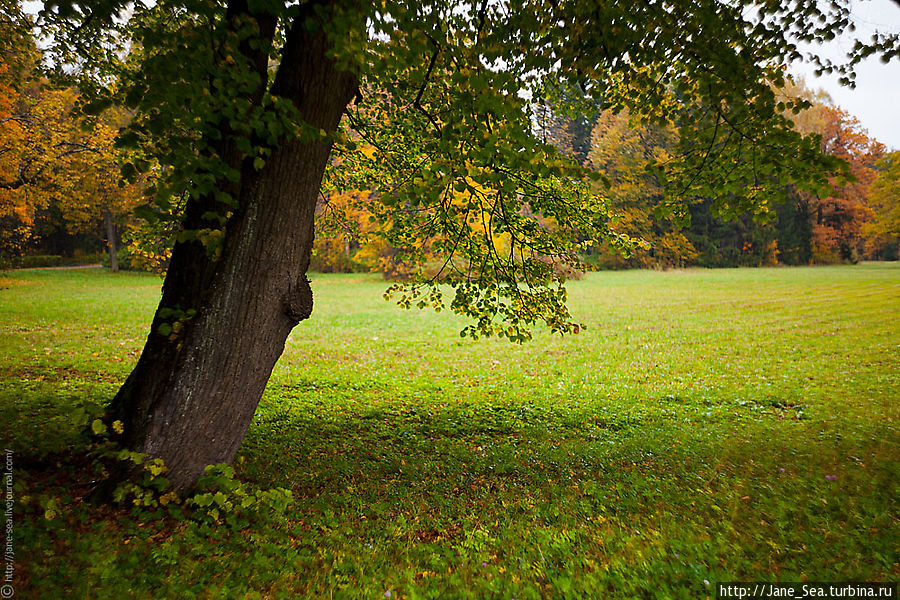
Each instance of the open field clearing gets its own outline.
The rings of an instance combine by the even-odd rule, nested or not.
[[[874,263],[843,267],[602,272],[568,284],[573,315],[588,327],[581,334],[560,339],[539,331],[529,344],[459,338],[463,322],[448,313],[400,310],[380,297],[387,284],[375,275],[312,275],[315,312],[292,333],[235,464],[237,479],[252,489],[287,488],[294,497],[286,509],[269,502],[246,512],[238,506],[179,519],[170,508],[95,508],[81,501],[95,476],[83,455],[88,441],[82,430],[115,392],[136,361],[159,295],[159,277],[94,270],[7,272],[0,277],[0,441],[13,457],[15,576],[18,597],[55,598],[713,598],[717,581],[898,581],[900,568],[900,263]]]

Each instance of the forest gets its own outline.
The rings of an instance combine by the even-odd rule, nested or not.
[[[608,200],[612,228],[637,242],[628,253],[606,243],[588,244],[583,251],[584,267],[605,269],[762,266],[855,263],[861,260],[897,260],[900,235],[900,154],[885,147],[850,114],[833,104],[828,96],[802,80],[778,91],[787,97],[808,99],[810,106],[791,118],[801,133],[818,135],[822,152],[847,162],[848,172],[832,178],[829,192],[818,195],[786,185],[784,196],[768,199],[752,209],[730,215],[717,214],[711,198],[694,197],[677,213],[667,209],[665,165],[677,154],[677,127],[644,125],[626,113],[601,110],[575,116],[558,114],[550,103],[538,105],[534,125],[537,135],[573,160],[603,176],[592,187]],[[121,169],[131,151],[117,146],[114,139],[130,118],[127,111],[110,109],[95,117],[83,114],[77,87],[66,87],[38,73],[41,57],[35,39],[26,28],[17,34],[5,31],[0,83],[0,262],[12,266],[45,266],[102,262],[114,269],[164,271],[177,231],[173,226],[140,217],[151,172],[139,180],[124,182]],[[404,259],[404,249],[392,245],[371,221],[365,200],[372,192],[365,189],[325,192],[319,202],[313,270],[321,272],[380,272],[390,279],[410,278],[416,269]]]

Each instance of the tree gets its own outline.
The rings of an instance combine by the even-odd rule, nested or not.
[[[375,189],[370,210],[384,224],[391,244],[416,259],[427,250],[446,257],[444,280],[454,288],[450,308],[472,319],[465,335],[501,334],[519,342],[539,322],[555,332],[578,331],[565,307],[565,288],[544,259],[576,261],[584,239],[610,239],[605,200],[589,193],[586,171],[535,137],[534,97],[577,113],[581,105],[629,111],[638,118],[662,125],[674,120],[682,131],[681,156],[672,174],[683,193],[714,197],[720,210],[741,212],[790,181],[816,188],[836,163],[819,154],[816,142],[791,131],[769,86],[785,82],[781,64],[800,55],[795,42],[828,38],[849,24],[847,3],[821,8],[810,2],[753,4],[683,1],[660,3],[545,2],[541,0],[459,3],[241,0],[170,0],[134,4],[126,14],[119,0],[87,3],[55,0],[42,13],[45,30],[53,35],[59,75],[71,64],[81,70],[80,91],[95,96],[87,111],[118,102],[136,112],[131,127],[119,140],[156,159],[161,174],[152,205],[143,210],[180,223],[160,302],[140,360],[111,404],[110,419],[124,423],[123,443],[131,449],[164,459],[175,491],[189,489],[206,465],[233,460],[290,329],[311,315],[314,300],[306,274],[312,248],[316,202],[321,190]],[[421,280],[395,290],[402,305],[445,305],[439,289]],[[732,206],[734,194],[749,187],[758,192]],[[143,171],[149,163],[136,159],[126,173]],[[502,253],[495,235],[510,240]],[[359,152],[360,140],[377,152]]]
[[[868,189],[875,177],[875,163],[884,155],[884,146],[870,137],[855,117],[831,103],[830,98],[822,92],[812,93],[801,82],[791,88],[791,92],[813,99],[811,106],[794,117],[795,124],[800,131],[820,135],[822,152],[842,159],[849,166],[843,177],[832,179],[833,188],[827,193],[819,195],[793,194],[791,199],[796,208],[806,210],[810,221],[809,249],[810,259],[814,262],[856,261],[862,252],[862,228],[871,214],[867,204]]]
[[[880,251],[882,256],[891,256],[892,249],[892,258],[897,259],[897,249],[900,244],[900,151],[895,151],[886,155],[876,164],[877,176],[869,189],[869,205],[872,211],[872,220],[864,228],[864,233],[869,237],[868,241],[874,253]]]
[[[633,267],[683,267],[697,257],[697,253],[670,215],[657,215],[657,209],[663,202],[666,183],[657,167],[672,159],[670,153],[676,143],[677,134],[673,127],[633,126],[626,110],[617,114],[610,110],[600,114],[592,133],[591,149],[588,156],[592,167],[605,176],[611,211],[615,213],[614,227],[617,231],[644,242],[626,258],[613,249],[606,249],[601,258],[606,265],[614,267],[628,266]]]
[[[34,235],[33,228],[36,212],[46,208],[59,197],[70,198],[74,161],[79,154],[93,150],[82,138],[78,123],[69,116],[76,96],[70,89],[48,89],[39,81],[32,81],[12,94],[13,105],[10,114],[0,126],[0,152],[4,165],[0,181],[0,203],[6,208],[2,211],[7,220],[17,222],[17,226],[6,230],[4,246],[9,253],[20,252]]]
[[[10,90],[10,109],[0,109],[8,114],[0,126],[0,217],[6,224],[2,238],[3,253],[12,255],[21,254],[34,240],[48,234],[37,230],[62,230],[70,234],[82,233],[95,234],[101,222],[113,271],[117,270],[116,247],[119,237],[117,228],[141,197],[140,184],[119,185],[119,154],[114,147],[120,118],[109,111],[85,130],[73,112],[78,96],[71,88],[55,89],[39,79],[30,82],[17,92]]]
[[[19,166],[15,150],[23,144],[25,137],[23,129],[13,115],[13,101],[16,95],[6,80],[10,68],[4,61],[0,66],[0,233],[0,256],[19,254],[29,236],[33,214],[23,193],[10,183],[16,180]]]
[[[111,109],[93,122],[89,133],[83,133],[79,141],[92,150],[73,157],[67,165],[67,170],[57,177],[66,184],[58,187],[57,200],[66,228],[72,232],[94,229],[99,221],[102,225],[111,271],[119,272],[118,250],[120,229],[142,197],[142,182],[138,181],[125,186],[121,183],[119,173],[119,163],[121,156],[114,146],[120,123],[127,119]]]
[[[825,124],[822,133],[823,151],[848,162],[852,178],[848,181],[836,183],[834,192],[824,197],[817,197],[813,207],[813,260],[826,261],[825,257],[831,255],[840,260],[856,262],[860,254],[862,242],[861,230],[869,215],[867,204],[868,189],[875,178],[874,164],[883,156],[884,149],[881,144],[869,138],[856,119],[838,108],[826,106],[820,108],[824,114]]]
[[[20,93],[27,85],[27,77],[36,54],[36,48],[30,34],[30,19],[22,12],[17,4],[5,1],[0,4],[0,256],[18,254],[28,240],[33,217],[33,210],[20,183],[22,176],[21,148],[27,143],[27,134],[19,111]]]
[[[592,141],[592,132],[598,117],[596,111],[571,115],[566,115],[564,105],[562,113],[546,103],[541,103],[536,109],[536,127],[538,136],[543,142],[552,144],[564,155],[575,160],[580,164],[584,164],[588,159]]]
[[[778,256],[779,261],[788,265],[809,265],[812,260],[812,226],[810,220],[811,211],[810,206],[811,199],[809,194],[795,192],[789,195],[785,202],[776,206],[777,219],[776,220]]]
[[[55,87],[34,73],[38,60],[38,50],[31,34],[32,20],[13,3],[3,2],[0,6],[0,28],[3,52],[0,56],[0,220],[3,224],[0,235],[0,254],[20,255],[37,236],[35,218],[52,211],[61,221],[53,225],[75,232],[92,230],[99,220],[104,221],[112,265],[115,271],[116,224],[133,206],[140,193],[134,186],[119,187],[118,154],[113,146],[123,115],[108,111],[87,130],[72,111],[78,100],[78,93],[70,87]]]

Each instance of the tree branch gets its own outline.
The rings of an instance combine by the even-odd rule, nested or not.
[[[425,109],[420,103],[423,95],[436,63],[440,50],[440,46],[434,38],[428,35],[429,40],[435,45],[435,49],[432,55],[424,78],[413,104],[414,107],[425,115],[438,132],[442,130],[433,117]]]

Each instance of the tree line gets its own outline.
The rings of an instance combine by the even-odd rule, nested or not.
[[[637,123],[627,112],[598,111],[594,114],[573,116],[558,115],[545,106],[537,126],[540,135],[564,154],[604,176],[592,186],[609,200],[612,228],[638,242],[626,252],[608,243],[590,244],[584,251],[585,264],[601,269],[765,266],[852,263],[862,260],[897,260],[900,237],[900,152],[891,152],[860,125],[855,117],[834,104],[825,92],[810,90],[801,80],[781,92],[809,99],[812,106],[790,117],[799,131],[818,136],[822,152],[847,162],[849,172],[831,177],[829,193],[817,194],[787,186],[784,199],[761,204],[754,209],[727,216],[717,212],[712,199],[699,196],[688,199],[685,212],[675,213],[667,208],[665,166],[677,151],[678,130],[675,125],[656,126]],[[373,235],[370,216],[359,200],[366,192],[332,195],[319,201],[320,233],[315,243],[314,269],[327,272],[373,270],[398,279],[411,276],[414,266],[405,263],[402,250]],[[326,220],[329,213],[340,213],[341,219]]]
[[[819,136],[822,152],[847,162],[850,171],[842,177],[832,176],[829,194],[816,194],[789,186],[782,201],[754,202],[754,209],[727,215],[718,212],[711,197],[686,197],[682,212],[668,211],[666,166],[679,153],[677,124],[642,124],[626,111],[597,110],[593,114],[565,115],[541,104],[534,127],[541,138],[584,167],[603,175],[591,187],[608,201],[610,228],[634,242],[625,253],[619,244],[587,244],[583,250],[584,266],[611,269],[827,264],[865,260],[897,260],[900,235],[900,200],[898,196],[900,153],[891,153],[823,93],[810,91],[801,81],[779,92],[811,100],[811,106],[791,117],[800,132]],[[130,158],[126,149],[117,146],[114,139],[131,118],[127,112],[111,108],[91,117],[82,112],[78,89],[52,83],[46,76],[36,75],[41,55],[28,27],[29,17],[19,12],[16,20],[4,20],[4,51],[0,61],[0,256],[8,263],[27,255],[91,255],[104,252],[111,267],[164,271],[177,231],[172,224],[139,217],[148,177],[125,183],[120,169]],[[401,246],[392,244],[371,208],[372,191],[324,191],[317,205],[316,236],[310,269],[323,272],[377,271],[392,279],[408,279],[418,271],[417,261]],[[426,272],[437,273],[443,257],[426,250]],[[504,244],[501,236],[491,243]]]

